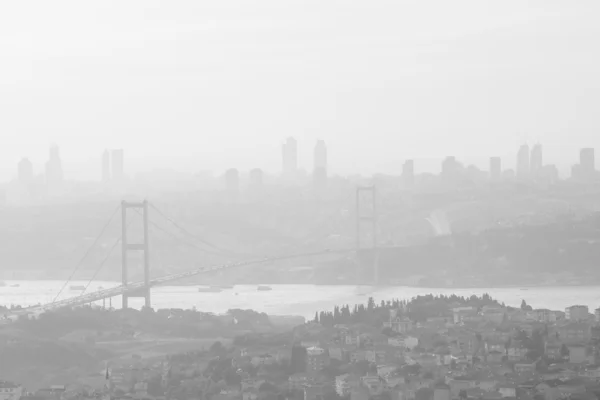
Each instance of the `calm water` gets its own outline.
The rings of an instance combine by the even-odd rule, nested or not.
[[[272,291],[257,291],[255,285],[242,285],[217,293],[199,293],[196,286],[167,286],[154,288],[152,292],[153,308],[196,308],[207,312],[222,313],[233,308],[253,309],[275,315],[301,315],[311,319],[316,311],[331,310],[334,305],[345,304],[366,303],[368,297],[372,296],[378,301],[394,298],[408,299],[420,294],[453,294],[466,296],[487,293],[510,306],[519,306],[523,299],[535,308],[546,308],[561,310],[570,305],[577,304],[588,305],[591,310],[600,307],[600,286],[580,287],[550,287],[521,289],[515,288],[446,289],[405,287],[375,288],[348,286],[278,285],[271,285]],[[5,281],[6,286],[0,288],[0,305],[20,304],[24,306],[51,302],[65,283],[56,281]],[[76,296],[81,292],[68,289],[74,285],[84,285],[88,282],[73,281],[65,288],[59,299]],[[98,282],[90,285],[89,291],[117,286],[116,282]],[[130,306],[138,308],[142,306],[144,299],[130,299]],[[120,298],[114,298],[111,303],[113,307],[119,307],[121,302]],[[10,287],[18,283],[19,287]],[[106,300],[107,307],[110,301]]]

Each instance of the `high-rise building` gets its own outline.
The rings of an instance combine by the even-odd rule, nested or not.
[[[454,181],[457,179],[460,172],[460,164],[454,156],[447,156],[442,163],[442,168],[441,175],[445,180],[450,181]]]
[[[313,178],[315,186],[320,190],[322,190],[326,187],[327,183],[327,149],[324,140],[318,140],[315,146],[314,153],[314,165]]]
[[[102,161],[102,182],[106,183],[110,181],[110,154],[108,150],[105,150],[103,154]]]
[[[307,373],[310,377],[314,377],[319,376],[322,372],[323,368],[328,365],[329,361],[329,357],[323,348],[315,347],[311,347],[307,349]]]
[[[516,175],[518,179],[525,179],[529,177],[530,169],[530,155],[529,146],[526,144],[521,146],[518,152],[517,157]]]
[[[542,145],[538,143],[539,144],[535,144],[531,150],[530,157],[530,172],[532,177],[537,177],[541,170],[543,166],[543,158]]]
[[[227,191],[231,193],[237,193],[239,190],[239,173],[237,169],[233,168],[226,170],[225,176]]]
[[[412,187],[414,184],[414,160],[406,160],[403,165],[402,170],[402,175],[401,177],[403,184],[404,187]]]
[[[499,157],[491,157],[490,160],[490,179],[494,181],[496,181],[500,180],[502,174],[501,163],[501,158]]]
[[[124,180],[124,149],[116,149],[111,151],[112,180],[118,183],[122,183]]]
[[[595,155],[594,148],[583,148],[580,152],[580,163],[582,171],[585,174],[593,175],[595,172]]]
[[[55,144],[50,147],[49,158],[46,164],[45,168],[46,176],[46,181],[48,188],[49,193],[55,193],[59,188],[63,181],[63,176],[62,163],[60,158],[59,149]]]
[[[251,170],[249,175],[250,179],[250,184],[253,188],[257,188],[262,187],[263,183],[263,172],[260,168],[256,168],[252,170]]]
[[[296,174],[298,166],[297,163],[297,141],[293,137],[289,137],[286,141],[282,146],[282,154],[283,174],[286,176],[293,176]]]
[[[30,160],[24,157],[18,164],[18,180],[20,184],[26,185],[30,184],[33,180],[33,166]]]
[[[327,170],[327,149],[324,140],[318,140],[315,146],[314,153],[314,170],[322,169]]]

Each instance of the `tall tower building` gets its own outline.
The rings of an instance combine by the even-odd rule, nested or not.
[[[593,175],[595,172],[595,155],[594,148],[583,148],[580,152],[580,163],[582,172],[587,175]]]
[[[501,158],[499,157],[491,157],[490,160],[490,179],[494,181],[496,181],[500,180],[502,172],[501,167]]]
[[[529,146],[526,144],[521,146],[518,152],[517,157],[516,175],[518,179],[525,179],[529,177],[530,167],[530,155]]]
[[[460,165],[454,156],[448,156],[443,160],[442,164],[442,168],[441,175],[445,181],[454,181],[458,178],[460,171]]]
[[[414,160],[406,160],[403,165],[402,170],[402,175],[401,177],[403,184],[404,187],[412,187],[414,184]]]
[[[313,177],[315,186],[320,190],[322,190],[326,187],[327,181],[327,149],[324,140],[318,140],[315,146],[314,153],[314,164]]]
[[[293,137],[289,137],[283,145],[282,148],[282,154],[283,174],[286,176],[291,177],[295,175],[298,167],[297,162],[297,141]]]
[[[18,164],[18,180],[20,184],[25,185],[30,184],[33,180],[33,167],[31,162],[28,158],[23,158]]]
[[[531,148],[530,162],[530,172],[533,177],[537,176],[540,172],[543,166],[543,158],[542,147],[539,143],[535,145]]]
[[[121,184],[124,180],[124,149],[115,149],[117,150],[112,150],[111,155],[112,179],[114,181]]]
[[[239,173],[237,169],[231,168],[226,171],[225,176],[226,185],[228,194],[234,199],[236,198],[239,191]]]
[[[51,145],[49,153],[49,159],[46,164],[45,168],[46,178],[47,187],[50,194],[55,194],[59,189],[63,181],[63,176],[62,163],[60,157],[59,149],[57,145]]]
[[[102,182],[106,183],[110,181],[111,174],[110,169],[111,168],[110,163],[110,154],[108,150],[105,150],[102,157]]]

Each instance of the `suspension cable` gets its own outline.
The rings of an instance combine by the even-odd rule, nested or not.
[[[72,272],[69,277],[65,282],[62,287],[54,298],[52,303],[55,303],[58,298],[65,288],[69,283],[73,277],[83,264],[85,260],[89,255],[109,226],[113,220],[120,208],[120,205],[115,208],[115,209],[107,223],[104,226],[101,231],[92,244],[88,249],[84,255],[80,260]]]

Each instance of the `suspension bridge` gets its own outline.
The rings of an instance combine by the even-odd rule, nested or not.
[[[209,242],[191,233],[148,201],[138,202],[132,202],[122,201],[83,257],[53,300],[46,304],[29,307],[18,313],[39,313],[59,308],[80,306],[115,297],[122,296],[122,308],[128,308],[128,298],[144,298],[146,307],[151,307],[151,288],[170,282],[183,280],[200,274],[227,269],[280,261],[328,255],[343,255],[357,252],[360,247],[360,221],[367,220],[376,230],[376,221],[374,207],[371,216],[360,216],[358,204],[360,191],[368,191],[372,194],[373,205],[375,200],[375,192],[374,188],[358,188],[357,193],[357,247],[342,249],[326,249],[308,252],[301,252],[282,255],[256,257],[256,255],[241,253],[226,249]],[[204,245],[201,250],[205,253],[223,256],[235,257],[244,256],[249,258],[244,260],[197,268],[156,278],[150,278],[150,227],[169,233],[149,218],[150,209],[165,218],[182,232],[200,242]],[[120,208],[121,214],[121,235],[110,249],[108,254],[103,260],[81,294],[68,298],[59,300],[60,296],[81,266],[86,258],[99,241],[118,212]],[[119,244],[121,244],[122,261],[121,259],[122,279],[120,286],[86,293],[88,288]],[[129,243],[127,234],[131,223],[126,221],[129,209],[142,216],[143,222],[143,238],[142,243]],[[139,251],[143,252],[143,280],[138,282],[129,282],[128,252]],[[375,279],[378,279],[377,265],[375,265]],[[373,248],[375,248],[375,235],[373,235]],[[188,242],[188,245],[197,246]]]

